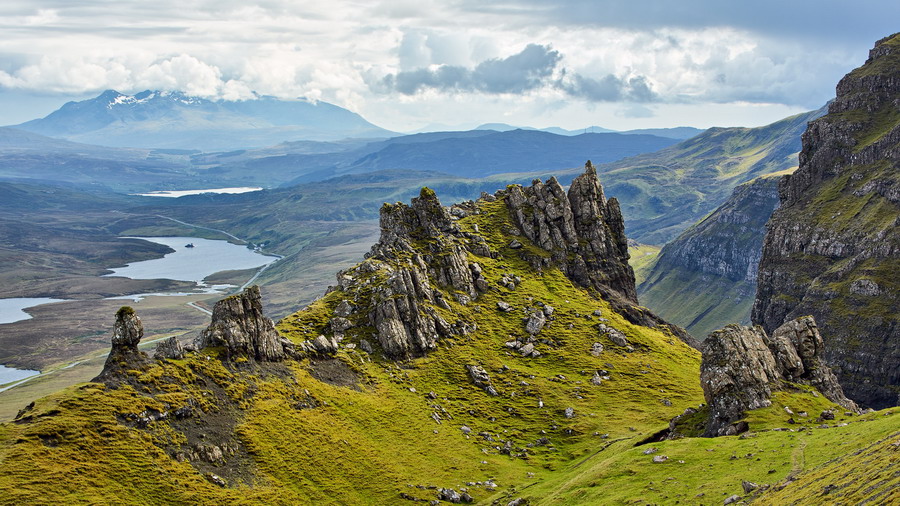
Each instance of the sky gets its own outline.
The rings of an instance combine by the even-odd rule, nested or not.
[[[875,41],[900,29],[900,3],[895,0],[760,0],[739,2],[724,0],[423,0],[302,2],[283,0],[252,2],[241,0],[4,0],[0,6],[0,126],[45,116],[67,101],[89,98],[109,89],[131,94],[148,89],[176,90],[203,97],[233,100],[251,99],[255,94],[326,101],[350,109],[383,128],[404,132],[426,129],[471,128],[483,123],[500,122],[520,126],[578,128],[594,125],[615,129],[685,126],[757,126],[821,106],[834,95],[835,85],[844,74],[863,63]]]

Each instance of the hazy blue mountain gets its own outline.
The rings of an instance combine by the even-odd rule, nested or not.
[[[263,95],[254,100],[237,101],[211,100],[189,96],[179,92],[144,91],[135,95],[126,95],[110,89],[95,98],[78,102],[69,102],[48,116],[17,125],[19,129],[78,142],[108,146],[129,147],[199,149],[210,151],[269,146],[288,141],[305,140],[330,141],[353,137],[372,138],[396,135],[370,123],[357,114],[329,103],[301,100],[283,100]]]
[[[612,133],[583,134],[575,136],[563,136],[535,130],[514,130],[503,133],[484,129],[465,132],[439,132],[400,137],[373,144],[354,152],[341,152],[338,163],[330,164],[332,155],[295,157],[282,163],[308,164],[309,171],[295,179],[294,183],[325,179],[337,175],[396,169],[434,171],[462,177],[483,177],[501,173],[558,170],[581,166],[588,158],[598,163],[615,161],[629,156],[656,151],[675,143],[675,139],[646,135],[624,135]],[[246,168],[256,169],[275,160],[258,159]]]
[[[681,126],[683,127],[661,128],[657,128],[637,129],[619,132],[626,135],[645,134],[684,140],[691,138],[704,132],[706,130],[689,127]]]
[[[704,130],[691,127],[657,128],[643,129],[637,129],[622,131],[618,131],[596,126],[589,126],[582,129],[570,130],[559,127],[536,128],[525,126],[515,126],[504,123],[486,123],[475,128],[475,130],[491,130],[502,132],[519,129],[526,130],[537,130],[560,135],[572,136],[587,133],[616,133],[628,135],[643,134],[652,135],[683,140],[693,137],[703,132]]]

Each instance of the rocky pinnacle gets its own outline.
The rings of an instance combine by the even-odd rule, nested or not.
[[[132,367],[137,367],[146,361],[146,356],[138,350],[138,345],[143,336],[143,325],[140,319],[132,308],[128,306],[123,306],[117,311],[111,343],[111,348],[101,374],[94,381],[106,382],[115,379],[119,372]]]
[[[262,361],[275,361],[284,359],[288,353],[285,347],[290,344],[281,338],[275,329],[272,320],[264,316],[259,288],[255,285],[245,289],[242,293],[224,298],[215,304],[210,325],[200,335],[198,345],[199,350],[208,346],[224,346],[228,358],[245,357]]]

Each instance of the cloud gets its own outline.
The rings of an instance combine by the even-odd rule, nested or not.
[[[519,94],[540,89],[561,91],[569,96],[593,102],[650,102],[660,100],[646,76],[640,75],[620,77],[610,73],[597,79],[569,71],[562,67],[563,54],[547,45],[529,44],[520,52],[505,58],[488,59],[471,68],[452,65],[436,65],[388,74],[372,83],[373,88],[382,92],[397,92],[404,95],[413,95],[428,90],[437,90],[443,92],[463,92],[489,94]],[[406,54],[408,37],[404,37],[402,53]]]
[[[656,101],[660,98],[652,89],[647,77],[639,75],[627,78],[621,78],[611,74],[598,79],[583,76],[579,74],[574,74],[569,78],[560,80],[559,87],[571,96],[585,99],[594,102],[616,102],[620,101],[639,102],[649,102]]]
[[[412,95],[424,89],[434,89],[444,91],[477,92],[492,94],[509,93],[521,93],[544,86],[552,75],[562,56],[548,46],[536,44],[529,44],[520,52],[505,58],[495,58],[486,60],[471,69],[455,65],[438,65],[431,67],[399,72],[385,76],[376,84],[377,88],[396,91],[406,95]]]
[[[894,0],[860,0],[853,10],[837,0],[762,0],[738,4],[711,0],[603,0],[503,0],[497,1],[381,0],[366,3],[338,0],[326,3],[267,0],[250,4],[237,0],[204,1],[186,8],[183,0],[146,2],[45,0],[5,0],[0,7],[0,93],[66,94],[81,97],[110,88],[129,93],[151,88],[173,88],[208,97],[241,98],[253,91],[285,98],[303,96],[332,102],[365,113],[369,103],[409,105],[404,114],[433,107],[454,117],[434,117],[435,122],[453,123],[458,118],[529,107],[543,121],[542,111],[565,101],[567,114],[594,106],[610,113],[638,104],[670,105],[757,104],[778,111],[800,107],[814,109],[833,96],[836,80],[861,62],[874,41],[895,30],[900,4]]]
[[[616,115],[620,117],[632,119],[647,118],[651,118],[656,116],[656,112],[654,110],[642,105],[635,104],[616,111]]]

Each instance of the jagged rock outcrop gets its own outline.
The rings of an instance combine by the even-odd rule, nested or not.
[[[143,325],[141,320],[132,308],[128,306],[123,306],[116,313],[113,334],[111,338],[111,349],[108,355],[102,371],[93,381],[107,382],[116,380],[118,375],[129,369],[138,368],[147,362],[146,354],[138,350],[138,345],[143,336]]]
[[[693,335],[702,339],[710,332],[733,322],[749,324],[752,305],[755,298],[757,275],[766,223],[778,204],[778,177],[761,177],[737,187],[727,201],[707,217],[684,232],[662,248],[651,271],[637,289],[641,302],[667,320],[684,327]]]
[[[744,411],[770,406],[772,391],[784,388],[783,382],[812,385],[830,400],[848,409],[857,410],[856,404],[846,398],[835,376],[823,361],[824,343],[813,318],[808,316],[788,322],[774,331],[770,338],[761,326],[747,327],[733,324],[710,334],[703,347],[700,377],[701,385],[710,411],[704,436],[732,435],[738,431],[732,423],[743,417]]]
[[[173,336],[169,338],[159,342],[154,353],[154,358],[159,360],[162,359],[182,359],[185,355],[185,350],[176,338]]]
[[[614,198],[607,200],[598,179],[595,167],[588,160],[584,173],[574,179],[567,194],[554,176],[544,183],[537,179],[527,189],[517,185],[508,187],[506,202],[514,221],[523,234],[538,246],[551,253],[553,261],[561,267],[568,277],[581,286],[595,289],[606,295],[613,291],[626,300],[637,304],[634,274],[628,262],[629,256],[623,221],[618,201]]]
[[[345,294],[329,325],[339,341],[345,332],[374,327],[376,339],[383,353],[390,358],[409,358],[421,356],[436,348],[440,339],[472,332],[476,326],[470,321],[447,318],[451,302],[466,305],[478,300],[484,293],[498,289],[515,290],[522,279],[517,275],[507,271],[491,284],[486,278],[481,264],[472,257],[497,258],[501,252],[492,250],[476,224],[463,232],[456,220],[481,213],[480,205],[503,200],[514,221],[502,231],[507,235],[524,236],[549,254],[537,254],[533,247],[525,248],[521,241],[507,239],[509,251],[525,260],[537,271],[551,267],[559,268],[576,284],[593,290],[611,303],[614,309],[636,324],[666,328],[690,344],[697,345],[682,329],[670,325],[636,304],[633,270],[628,264],[628,250],[621,214],[615,199],[606,200],[595,169],[588,161],[584,175],[575,178],[567,195],[555,177],[543,183],[537,179],[528,189],[514,184],[492,195],[484,194],[478,202],[468,201],[444,208],[432,190],[424,187],[411,204],[385,204],[381,210],[381,237],[360,265],[337,274],[337,289]],[[552,318],[553,307],[543,306],[527,313],[522,328],[531,336],[538,335]],[[519,354],[534,357],[541,356],[532,343],[516,339]],[[511,310],[501,301],[497,306],[503,311]]]
[[[245,289],[242,293],[226,297],[215,304],[210,325],[198,337],[198,349],[214,346],[223,346],[229,360],[239,357],[244,357],[262,361],[279,361],[293,355],[293,347],[290,342],[279,335],[270,319],[264,316],[259,287],[255,285]]]
[[[620,313],[633,323],[644,326],[665,328],[693,347],[699,348],[699,343],[683,329],[667,322],[638,305],[633,270],[628,262],[629,256],[623,221],[618,202],[615,198],[606,199],[594,166],[588,161],[585,166],[585,172],[574,179],[567,194],[553,176],[545,182],[534,180],[531,187],[524,188],[514,184],[494,196],[504,198],[510,213],[520,233],[551,254],[549,258],[530,254],[522,249],[519,254],[537,269],[553,265],[559,268],[575,283],[586,288],[594,289]]]
[[[824,360],[833,368],[848,395],[864,405],[878,409],[897,404],[900,387],[900,276],[900,194],[897,176],[900,171],[900,33],[878,42],[864,65],[844,77],[837,86],[837,97],[830,105],[827,115],[811,123],[804,136],[798,171],[784,178],[778,187],[781,206],[769,221],[759,271],[757,295],[751,320],[770,332],[799,315],[813,314],[828,342]]]
[[[431,189],[423,187],[419,197],[412,199],[411,205],[400,203],[382,205],[380,221],[382,235],[363,263],[352,269],[338,273],[338,289],[358,297],[360,292],[370,290],[367,278],[373,275],[380,275],[386,278],[371,290],[368,301],[363,301],[367,314],[350,317],[358,300],[348,301],[335,309],[335,316],[343,315],[340,322],[344,331],[359,325],[370,325],[376,329],[376,337],[384,354],[395,359],[420,356],[435,348],[439,338],[471,332],[471,325],[463,322],[448,323],[434,307],[449,309],[449,305],[444,296],[444,290],[459,303],[466,304],[490,288],[478,263],[468,261],[469,252],[483,256],[491,255],[483,237],[461,232],[459,227]]]

